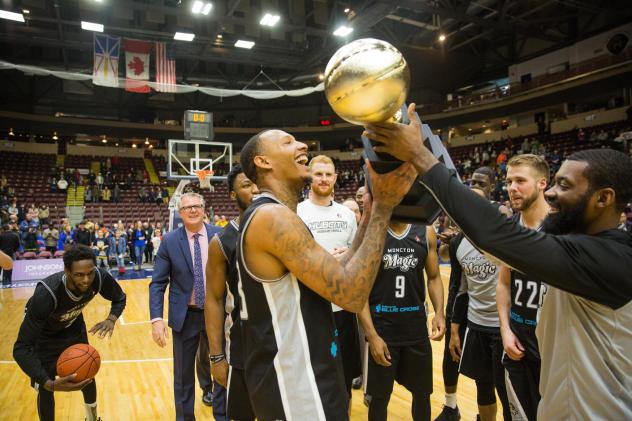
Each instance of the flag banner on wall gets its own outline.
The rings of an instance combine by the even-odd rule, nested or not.
[[[158,91],[163,92],[176,92],[176,64],[174,46],[163,42],[156,42],[156,84],[152,86]]]
[[[149,78],[150,53],[153,46],[152,42],[130,39],[124,39],[123,46],[125,53],[126,85],[125,89],[130,92],[145,93],[151,92],[148,84]]]
[[[119,87],[119,82],[118,71],[119,65],[120,37],[116,37],[100,34],[94,34],[94,56],[92,82],[96,85],[111,87]]]

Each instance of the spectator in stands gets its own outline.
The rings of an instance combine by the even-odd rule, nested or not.
[[[75,168],[73,174],[73,180],[75,187],[76,187],[81,184],[81,175],[78,169],[79,168]]]
[[[504,148],[498,155],[496,159],[496,164],[503,172],[505,169],[508,158],[508,151]]]
[[[39,223],[39,210],[36,204],[34,203],[33,203],[29,206],[28,211],[28,213],[27,214],[32,218],[30,219]]]
[[[92,191],[93,202],[98,203],[96,202],[100,202],[101,198],[101,191],[97,184],[95,184],[91,187]]]
[[[579,144],[583,144],[584,143],[586,139],[586,135],[583,129],[581,128],[580,128],[577,133],[577,141]]]
[[[20,240],[16,230],[16,226],[9,224],[4,224],[0,233],[0,250],[14,260],[16,259],[16,254],[20,248]],[[2,284],[5,285],[11,283],[12,270],[8,269],[4,269],[2,272]]]
[[[33,225],[29,225],[27,229],[24,234],[23,238],[24,250],[29,251],[35,252],[39,249],[38,245],[37,232],[37,228]]]
[[[102,187],[104,183],[104,178],[101,172],[99,172],[96,177],[96,183],[99,189],[102,189]]]
[[[44,224],[48,225],[49,223],[50,208],[44,203],[41,203],[38,209],[38,217],[41,225],[45,225]]]
[[[114,242],[113,240],[114,248],[114,253],[116,257],[117,266],[120,273],[125,271],[125,256],[127,247],[126,242],[125,236],[123,234],[125,229],[117,229],[114,234]]]
[[[146,200],[148,203],[154,203],[155,199],[155,193],[154,189],[150,186],[147,188],[146,189],[147,193]]]
[[[153,235],[151,238],[151,242],[153,251],[153,255],[152,257],[154,261],[162,240],[162,233],[160,229],[156,228],[153,233]]]
[[[620,218],[618,228],[619,229],[626,231],[628,231],[627,227],[627,223],[628,221],[626,212],[622,212],[620,216]]]
[[[164,185],[161,190],[161,197],[163,201],[164,204],[168,203],[169,199],[169,192],[166,185]]]
[[[154,202],[157,204],[161,204],[163,203],[162,192],[160,188],[159,187],[155,187],[154,189],[155,191],[155,195]]]
[[[46,250],[53,254],[54,254],[57,248],[57,244],[60,236],[59,231],[54,227],[50,228],[48,224],[43,224],[42,226],[43,230],[42,235],[45,242]]]
[[[521,145],[521,153],[526,154],[531,153],[531,145],[530,141],[528,137],[525,137],[525,138]]]
[[[148,194],[145,186],[143,185],[142,184],[138,191],[138,196],[141,202],[146,202],[148,197]]]
[[[85,245],[91,247],[93,240],[93,234],[87,229],[86,225],[86,221],[81,221],[77,230],[75,234],[75,243]]]
[[[221,215],[218,226],[223,227],[225,227],[228,223],[229,222],[226,217],[225,215]]]
[[[109,268],[108,257],[108,250],[109,246],[101,231],[97,231],[93,243],[92,248],[95,252],[97,260],[97,264],[102,268]]]
[[[48,181],[48,183],[50,187],[50,192],[52,193],[56,193],[57,191],[57,179],[54,177],[50,177]]]
[[[112,200],[116,203],[118,203],[120,200],[120,187],[118,183],[115,183],[114,186],[112,193]]]
[[[17,201],[14,197],[14,199],[12,199],[7,209],[8,214],[11,215],[15,215],[17,218],[18,212],[18,208]]]
[[[146,240],[146,246],[144,251],[145,261],[147,263],[152,263],[153,261],[152,259],[155,254],[153,248],[153,243],[151,240],[153,236],[154,230],[153,226],[147,221],[143,223],[144,236]]]
[[[107,187],[109,186],[105,185],[102,191],[102,197],[101,197],[103,201],[108,203],[111,201],[112,195],[112,191]]]
[[[59,233],[59,238],[57,242],[57,251],[63,251],[69,246],[73,243],[71,225],[67,224],[63,226],[61,233]]]
[[[57,182],[57,187],[60,193],[66,193],[68,187],[68,183],[62,176]]]
[[[138,271],[142,269],[144,251],[147,243],[147,238],[143,229],[142,222],[138,220],[135,227],[132,231],[132,239],[134,248],[134,252]]]
[[[92,201],[92,191],[90,188],[86,188],[84,192],[84,203],[91,203]]]
[[[221,226],[220,223],[220,217],[218,215],[214,215],[213,218],[213,224],[216,226]]]

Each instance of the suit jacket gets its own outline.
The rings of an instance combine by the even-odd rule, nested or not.
[[[156,256],[152,278],[149,288],[150,319],[163,318],[164,294],[169,284],[169,302],[168,325],[174,330],[178,332],[182,330],[193,288],[193,261],[184,225],[164,236]],[[209,242],[215,233],[222,230],[218,227],[205,224]]]

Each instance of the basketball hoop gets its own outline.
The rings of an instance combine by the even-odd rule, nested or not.
[[[215,175],[214,174],[214,171],[210,169],[206,169],[202,170],[198,170],[194,171],[199,180],[200,189],[201,188],[211,189],[210,180],[211,182],[211,176]]]

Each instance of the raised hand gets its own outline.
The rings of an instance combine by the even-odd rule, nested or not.
[[[387,206],[392,208],[399,204],[403,198],[410,189],[413,183],[417,177],[417,173],[412,165],[408,163],[404,163],[396,169],[384,174],[379,174],[374,171],[369,161],[365,160],[372,185],[372,191],[371,191],[373,202],[378,204]],[[366,202],[365,204],[365,212],[366,210]]]

